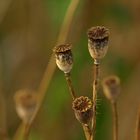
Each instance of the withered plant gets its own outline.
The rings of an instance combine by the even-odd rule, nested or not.
[[[83,96],[77,97],[76,96],[72,83],[70,76],[70,70],[71,72],[74,61],[73,63],[73,56],[71,50],[71,45],[69,44],[61,44],[56,46],[53,50],[58,68],[62,71],[63,71],[67,81],[70,92],[71,95],[73,100],[72,105],[72,107],[74,111],[76,119],[80,122],[82,126],[85,133],[85,136],[87,140],[93,140],[95,139],[96,119],[96,108],[97,104],[96,102],[97,98],[97,94],[99,83],[99,73],[100,67],[99,69],[101,59],[104,57],[107,51],[108,47],[109,34],[109,30],[106,28],[102,26],[96,26],[98,27],[93,27],[89,29],[87,33],[88,37],[88,46],[89,52],[94,61],[94,69],[93,74],[94,72],[93,78],[94,76],[93,87],[92,100],[87,97]]]

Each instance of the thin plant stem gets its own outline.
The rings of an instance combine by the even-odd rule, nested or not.
[[[140,140],[140,109],[137,114],[136,124],[135,135],[135,140]]]
[[[68,85],[69,89],[71,95],[73,100],[76,98],[75,92],[72,84],[70,73],[65,73],[64,76],[65,74],[66,81]]]
[[[23,126],[25,126],[24,131],[24,140],[29,140],[30,129],[30,125],[28,123]]]
[[[82,124],[83,129],[85,134],[86,140],[90,140],[92,133],[90,128],[89,127],[89,126]]]
[[[76,93],[75,95],[74,86],[73,88],[72,83],[70,73],[64,73],[67,83],[67,84],[69,88],[69,90],[73,100],[76,98]],[[91,134],[91,130],[88,125],[83,124],[81,123],[83,128],[86,139],[86,140],[90,140]]]
[[[39,87],[38,91],[39,95],[38,93],[39,98],[38,96],[39,101],[38,102],[38,106],[34,113],[34,114],[31,119],[30,127],[28,128],[31,128],[31,126],[33,123],[42,105],[44,97],[49,85],[55,71],[56,67],[54,60],[54,58],[52,54],[49,61],[49,62],[47,66],[44,74],[40,84]],[[60,32],[58,36],[57,43],[55,44],[63,43],[65,42],[68,36],[68,35],[70,28],[74,15],[75,12],[77,8],[80,1],[81,0],[71,0],[71,1],[68,8],[61,27]],[[18,137],[13,138],[16,140],[18,140]],[[19,128],[20,129],[22,129],[20,125]],[[16,132],[15,136],[18,136]],[[19,132],[19,130],[16,131]]]
[[[117,107],[117,103],[116,102],[112,102],[112,106],[113,120],[113,140],[118,140],[118,116]]]
[[[93,89],[93,111],[92,126],[91,127],[93,132],[91,136],[91,139],[89,140],[94,140],[95,139],[95,135],[96,123],[96,108],[97,94],[99,82],[99,75],[100,67],[99,69],[100,64],[94,64],[94,74]]]

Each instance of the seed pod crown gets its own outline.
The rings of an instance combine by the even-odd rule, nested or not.
[[[71,70],[73,66],[73,58],[71,50],[71,46],[73,45],[70,44],[63,44],[59,45],[55,47],[54,47],[53,51],[55,55],[56,63],[59,69],[63,71],[65,73],[69,73]]]

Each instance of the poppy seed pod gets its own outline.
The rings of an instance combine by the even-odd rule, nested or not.
[[[56,63],[59,69],[63,71],[65,73],[69,73],[71,70],[73,66],[73,58],[71,50],[71,45],[69,44],[61,44],[63,45],[59,45],[55,47],[54,47],[53,51],[55,55],[56,61]]]
[[[92,101],[87,97],[81,96],[77,98],[73,101],[72,106],[73,109],[75,113],[75,115],[78,121],[84,124],[88,124],[91,120],[93,115],[92,106]]]
[[[92,58],[96,60],[98,60],[104,57],[107,51],[108,47],[109,34],[109,30],[106,27],[102,26],[96,26],[98,27],[93,27],[89,29],[87,33],[88,37],[88,46],[89,52]]]
[[[37,100],[36,93],[32,92],[34,91],[26,90],[21,90],[17,91],[14,97],[15,102],[16,106],[16,110],[18,115],[23,121],[25,123],[30,123],[30,121],[35,110],[37,106]]]
[[[113,102],[115,102],[117,100],[118,96],[120,93],[120,79],[116,76],[111,76],[109,77],[108,77],[104,79],[102,84],[103,86],[103,90],[106,97],[108,99]]]

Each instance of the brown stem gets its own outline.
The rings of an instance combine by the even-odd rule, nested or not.
[[[89,126],[82,124],[83,128],[85,134],[86,140],[90,140],[92,133],[90,128],[89,127]]]
[[[43,102],[43,100],[45,96],[45,94],[50,82],[55,71],[56,66],[54,61],[54,57],[55,56],[51,55],[49,62],[47,66],[44,74],[40,84],[38,92],[39,92],[38,96],[39,96],[38,106],[36,110],[35,111],[34,115],[33,115],[31,120],[30,127],[31,129],[32,122],[33,124],[35,118],[39,111],[39,109],[40,109]],[[81,0],[71,0],[71,1],[68,8],[63,22],[61,27],[59,35],[58,34],[57,44],[64,43],[66,40],[67,39],[70,28],[74,15],[75,12],[77,8],[80,1]],[[24,128],[20,127],[23,125],[20,125],[15,135],[16,137],[13,139],[18,140],[18,133],[20,128],[21,130]]]
[[[71,95],[73,100],[76,98],[76,93],[75,95],[74,86],[73,88],[72,83],[70,73],[65,73],[65,76],[69,89]],[[91,130],[88,125],[82,124],[83,129],[85,134],[86,140],[90,140],[91,134]]]
[[[140,140],[140,110],[138,110],[136,124],[136,129],[135,132],[136,130],[135,136],[135,140]]]
[[[29,140],[30,128],[31,127],[28,123],[23,126],[25,126],[24,131],[24,133],[23,140]]]
[[[96,106],[97,94],[99,82],[99,72],[100,68],[98,67],[100,66],[99,63],[94,63],[94,74],[93,89],[93,113],[92,124],[91,129],[92,127],[93,134],[91,135],[91,139],[89,140],[94,140],[95,139],[95,135],[96,123]]]
[[[75,92],[72,84],[70,73],[65,73],[65,76],[69,89],[71,95],[73,100],[76,98]]]
[[[118,116],[117,107],[117,103],[116,102],[112,102],[112,106],[113,120],[113,140],[118,140]]]

